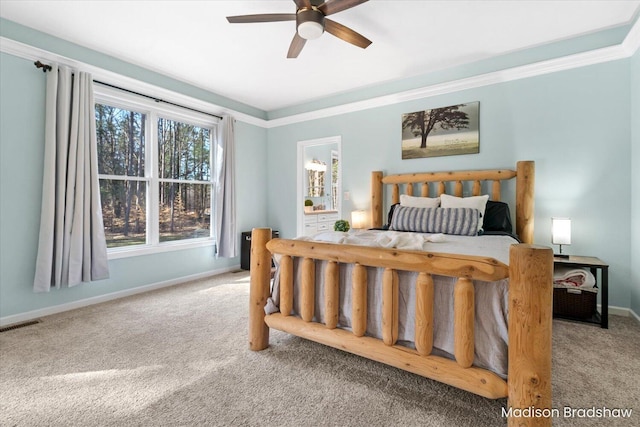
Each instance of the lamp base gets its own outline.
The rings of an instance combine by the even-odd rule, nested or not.
[[[563,254],[554,254],[554,258],[563,258],[568,259],[570,256],[571,255]]]

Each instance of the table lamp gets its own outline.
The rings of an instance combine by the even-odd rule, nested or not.
[[[351,227],[354,229],[362,229],[366,228],[366,212],[363,210],[356,210],[351,212]]]
[[[571,245],[571,218],[562,218],[552,217],[552,244],[556,245],[555,244],[559,245],[559,254],[555,254],[556,257],[568,258],[569,256],[562,253],[562,245]]]

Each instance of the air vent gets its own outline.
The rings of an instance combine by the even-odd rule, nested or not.
[[[8,331],[25,327],[37,324],[42,322],[39,320],[31,320],[33,321],[29,321],[21,323],[11,325],[0,328],[0,333]]]

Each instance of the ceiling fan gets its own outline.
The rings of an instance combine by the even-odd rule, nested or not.
[[[296,20],[296,32],[288,50],[287,58],[295,58],[299,55],[307,40],[315,39],[321,36],[325,31],[347,42],[364,49],[369,46],[372,42],[360,34],[349,28],[325,17],[353,7],[363,3],[369,0],[293,0],[297,8],[296,13],[258,14],[251,15],[231,16],[227,17],[228,23],[251,23],[285,21]]]

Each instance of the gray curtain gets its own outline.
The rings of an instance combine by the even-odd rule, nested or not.
[[[34,292],[47,292],[53,287],[72,286],[85,282],[108,278],[108,263],[100,200],[93,87],[92,75],[52,65],[52,69],[47,75],[46,89],[45,152],[41,220],[34,286]]]
[[[235,140],[234,129],[235,121],[232,116],[224,115],[218,133],[215,155],[215,164],[216,178],[214,183],[215,191],[215,218],[216,257],[227,258],[237,257],[236,219],[235,186]]]

